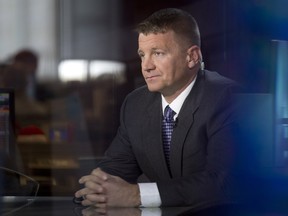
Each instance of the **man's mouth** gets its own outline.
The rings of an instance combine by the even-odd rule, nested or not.
[[[149,80],[153,79],[157,77],[159,77],[159,75],[155,75],[151,76],[147,76],[146,79]]]

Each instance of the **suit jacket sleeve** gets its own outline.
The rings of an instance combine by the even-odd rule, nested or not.
[[[129,138],[128,131],[124,122],[127,115],[127,112],[125,115],[125,109],[127,97],[121,107],[120,118],[120,125],[116,135],[105,154],[104,158],[98,165],[102,170],[110,174],[121,177],[123,179],[131,183],[136,183],[138,178],[142,173],[142,172],[138,164]]]

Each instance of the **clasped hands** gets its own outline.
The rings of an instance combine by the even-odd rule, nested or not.
[[[103,171],[99,168],[92,170],[91,175],[84,176],[79,179],[79,183],[84,185],[84,187],[75,193],[75,197],[79,198],[80,197],[84,197],[84,200],[80,203],[85,206],[94,206],[98,208],[117,207],[139,207],[141,203],[140,199],[140,195],[139,186],[136,184],[131,184],[119,177],[111,175]]]

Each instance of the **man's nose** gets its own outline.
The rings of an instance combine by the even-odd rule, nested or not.
[[[142,67],[142,70],[148,72],[151,70],[155,69],[155,65],[153,61],[150,57],[144,57],[146,58],[142,59],[142,65],[141,63]]]

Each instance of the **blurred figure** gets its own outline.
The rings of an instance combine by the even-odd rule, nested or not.
[[[3,66],[1,72],[1,86],[5,88],[10,88],[14,89],[15,97],[15,109],[16,119],[21,128],[22,119],[27,119],[28,116],[44,116],[48,114],[47,108],[45,104],[40,102],[35,99],[35,85],[36,71],[38,64],[38,58],[36,54],[32,51],[24,49],[18,52],[9,59]]]
[[[38,102],[28,95],[27,94],[28,81],[27,80],[27,74],[19,68],[15,67],[13,66],[15,65],[10,65],[5,68],[5,69],[2,74],[2,79],[3,87],[10,88],[14,89],[15,97],[15,111],[16,117],[18,116],[29,115],[47,115],[47,110],[43,103]]]
[[[25,74],[26,83],[26,87],[25,91],[28,97],[35,99],[35,91],[36,79],[36,75],[38,64],[38,59],[37,55],[33,51],[28,49],[25,49],[20,51],[13,57],[12,62],[13,67],[17,70],[23,71],[22,72],[24,76]]]

